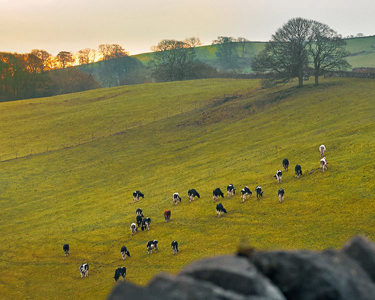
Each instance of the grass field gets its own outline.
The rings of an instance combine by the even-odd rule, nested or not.
[[[0,103],[0,152],[1,158],[0,169],[0,299],[75,299],[79,298],[104,299],[114,285],[113,275],[116,267],[127,266],[127,280],[143,285],[155,274],[162,271],[176,273],[185,265],[201,257],[234,252],[242,240],[259,249],[318,249],[339,247],[351,236],[360,232],[375,240],[375,164],[375,80],[323,79],[319,88],[310,84],[299,90],[293,84],[262,90],[258,81],[219,79],[140,85],[97,90],[48,98]],[[238,196],[221,200],[229,214],[217,219],[211,191],[218,186],[224,189],[231,182],[239,189],[247,184],[253,190],[258,183],[264,188],[264,198],[259,201],[253,198],[242,205]],[[152,219],[151,230],[131,236],[129,226],[135,219],[135,210],[139,207]],[[323,143],[327,148],[328,172],[307,172],[319,167],[319,145]],[[286,156],[292,167],[283,177],[283,183],[278,185],[272,176]],[[151,238],[159,241],[160,253],[147,255],[146,244]],[[194,186],[200,193],[201,199],[188,204],[186,191]],[[81,280],[78,268],[83,261],[90,264],[90,277]],[[135,205],[130,193],[139,188],[146,196]],[[132,256],[123,263],[120,252],[122,244],[128,247]],[[183,196],[182,204],[172,206],[171,195],[177,191]],[[174,257],[169,245],[175,238],[179,243],[181,252]],[[294,166],[301,163],[304,174],[300,179],[294,178]],[[277,189],[285,188],[285,202],[280,205],[277,200]],[[172,221],[166,224],[163,217],[164,209],[172,209]],[[69,242],[71,249],[69,258],[63,255],[62,246]]]

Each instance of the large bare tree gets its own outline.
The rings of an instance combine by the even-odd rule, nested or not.
[[[63,69],[65,69],[67,65],[74,62],[73,54],[71,52],[65,51],[61,51],[57,54],[56,58],[60,63]]]
[[[102,44],[98,46],[99,52],[102,53],[103,57],[103,60],[107,60],[122,57],[130,55],[128,54],[130,53],[126,52],[122,46],[117,44]]]
[[[86,64],[90,63],[90,55],[92,51],[93,50],[89,48],[85,48],[78,51],[78,59],[80,64]]]
[[[50,60],[52,55],[46,51],[44,50],[37,49],[33,49],[31,52],[31,54],[35,55],[37,57],[42,61],[43,67],[43,71],[46,71],[51,69],[49,61]]]

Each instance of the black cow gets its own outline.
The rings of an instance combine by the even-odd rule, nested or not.
[[[261,186],[257,186],[255,190],[256,190],[257,199],[260,200],[260,199],[263,195],[263,191]]]
[[[302,170],[301,166],[297,164],[295,167],[295,175],[298,179],[301,175],[302,177]]]
[[[227,187],[227,193],[228,197],[235,195],[235,186],[234,188],[233,184],[229,184]]]
[[[282,164],[285,171],[288,171],[289,161],[286,157],[285,160],[284,158]]]
[[[138,208],[136,211],[136,215],[139,216],[144,217],[142,209]]]
[[[144,231],[145,229],[149,230],[151,221],[151,218],[147,217],[148,218],[144,218],[142,222],[141,230]]]
[[[220,188],[215,188],[217,189],[213,190],[213,201],[215,201],[220,197],[224,198],[224,195]]]
[[[200,196],[198,192],[194,189],[191,189],[189,190],[188,191],[189,200],[190,202],[196,199],[194,198],[196,197],[200,198]]]
[[[180,198],[179,193],[175,192],[173,195],[173,201],[176,206],[179,201],[181,204],[181,196]]]
[[[249,198],[251,197],[252,193],[250,189],[249,190],[248,186],[245,186],[241,191],[241,198],[242,202],[243,202]]]
[[[63,246],[63,250],[66,257],[67,256],[69,255],[69,244],[64,244]]]
[[[171,211],[169,210],[165,210],[164,213],[165,222],[169,222],[171,217]]]
[[[137,190],[138,191],[133,192],[133,199],[134,201],[138,201],[141,196],[143,200],[144,198],[144,194]]]
[[[177,254],[179,250],[178,249],[178,242],[176,241],[172,241],[171,246],[173,253],[173,255]]]
[[[285,195],[284,189],[280,188],[278,191],[278,198],[280,203],[282,203],[284,200],[284,193]]]
[[[137,216],[136,219],[137,227],[140,227],[142,225],[143,217],[141,216]]]
[[[219,218],[222,212],[227,213],[226,209],[223,207],[222,203],[220,203],[216,205],[217,218],[218,216]]]
[[[277,180],[279,184],[281,182],[282,178],[282,171],[281,170],[277,170],[275,175],[274,176]]]
[[[130,228],[133,236],[136,232],[137,230],[137,227],[135,223],[132,223],[130,226]]]
[[[156,240],[152,240],[148,242],[147,245],[148,254],[152,253],[152,250],[155,250],[155,254],[157,252],[158,248],[158,241]]]
[[[130,257],[130,253],[127,249],[126,246],[122,246],[121,249],[122,259],[125,260],[127,255],[129,257]]]
[[[79,267],[81,278],[86,277],[88,277],[89,271],[89,267],[88,263],[84,263],[86,264],[83,264]]]
[[[115,270],[115,274],[114,277],[115,281],[119,281],[117,280],[121,277],[125,278],[126,274],[126,267],[120,267]]]

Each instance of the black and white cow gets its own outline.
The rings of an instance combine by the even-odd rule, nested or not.
[[[200,196],[198,192],[194,189],[191,189],[189,190],[188,191],[189,200],[190,202],[196,199],[194,198],[196,197],[200,198]]]
[[[215,188],[217,189],[213,190],[213,201],[215,201],[220,197],[224,198],[224,195],[220,188]]]
[[[295,167],[295,175],[298,179],[301,175],[302,177],[302,170],[301,166],[297,164]]]
[[[147,217],[148,218],[144,218],[142,222],[141,230],[143,231],[147,229],[148,231],[150,228],[151,218]]]
[[[88,277],[89,273],[89,267],[88,263],[85,263],[83,264],[79,267],[81,278],[86,277]]]
[[[142,225],[143,217],[141,216],[137,216],[136,219],[137,227],[140,227]]]
[[[278,191],[278,198],[280,203],[282,203],[284,200],[284,193],[285,195],[284,189],[280,188]]]
[[[319,146],[319,151],[321,155],[321,157],[324,157],[324,154],[326,150],[325,144],[324,146],[323,144]]]
[[[243,202],[249,198],[251,197],[252,193],[250,189],[249,190],[248,186],[245,186],[241,191],[241,198],[242,202]]]
[[[132,223],[130,226],[130,228],[133,236],[136,232],[137,230],[137,227],[135,223]]]
[[[119,281],[117,280],[121,277],[124,279],[126,275],[126,267],[120,267],[116,269],[115,272],[114,277],[115,281]]]
[[[171,211],[169,210],[165,210],[164,213],[165,222],[169,222],[171,217]]]
[[[181,204],[181,197],[180,197],[178,192],[175,192],[173,195],[173,201],[176,206],[179,201]]]
[[[274,176],[277,180],[279,184],[281,182],[282,178],[282,171],[281,170],[277,170],[275,175]]]
[[[328,168],[327,165],[328,164],[326,159],[324,156],[320,161],[320,166],[322,170],[323,173]]]
[[[144,198],[144,194],[137,190],[138,191],[133,192],[133,198],[134,202],[139,200],[139,199],[141,196],[143,200]]]
[[[179,250],[178,249],[178,242],[174,240],[173,242],[172,240],[171,246],[173,253],[173,255],[177,254]]]
[[[152,240],[148,242],[147,245],[148,254],[152,253],[153,250],[155,250],[155,254],[157,252],[158,248],[158,241],[156,240]]]
[[[283,160],[282,164],[285,171],[288,171],[289,164],[289,160],[286,158],[284,159]]]
[[[257,186],[255,190],[256,191],[257,199],[260,200],[260,199],[263,195],[263,191],[261,186]]]
[[[123,261],[124,260],[126,259],[126,256],[130,257],[130,253],[127,249],[126,246],[122,246],[121,249],[121,253]]]
[[[141,216],[143,218],[144,217],[142,209],[138,208],[136,211],[136,215],[139,216]]]
[[[234,188],[233,184],[229,184],[227,187],[227,193],[228,197],[234,196],[235,194],[235,186]]]
[[[220,217],[221,213],[227,213],[226,209],[223,207],[222,203],[220,203],[216,205],[217,218],[218,217]]]
[[[69,244],[64,244],[63,246],[63,250],[66,257],[67,256],[69,255]]]

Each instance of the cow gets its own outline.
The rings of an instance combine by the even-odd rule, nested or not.
[[[133,192],[133,200],[134,202],[138,201],[141,196],[143,200],[144,198],[144,194],[137,190],[138,191]]]
[[[302,170],[301,166],[297,164],[295,167],[295,175],[298,179],[301,175],[302,177]]]
[[[152,253],[152,250],[155,250],[155,254],[157,252],[158,248],[158,241],[156,240],[152,240],[148,242],[147,245],[148,254]]]
[[[241,190],[241,198],[242,202],[243,202],[249,198],[251,197],[252,193],[250,189],[246,186]]]
[[[173,255],[177,254],[179,250],[178,249],[178,242],[174,240],[173,242],[172,240],[171,246],[173,253]]]
[[[142,222],[141,229],[143,232],[145,229],[149,230],[151,221],[151,218],[147,217],[148,218],[144,218]]]
[[[217,218],[218,216],[219,218],[222,212],[224,213],[227,213],[226,209],[223,207],[222,203],[220,203],[216,205]]]
[[[63,246],[63,250],[66,257],[67,256],[69,255],[69,244],[64,244]]]
[[[227,187],[227,193],[228,197],[234,196],[235,194],[235,186],[234,188],[233,184],[229,184]]]
[[[260,200],[260,199],[263,195],[263,191],[261,186],[257,186],[255,190],[256,191],[257,199]]]
[[[286,157],[284,160],[283,158],[282,164],[285,171],[288,171],[289,161]]]
[[[143,217],[141,216],[137,216],[136,219],[137,227],[140,227],[142,225]]]
[[[136,232],[137,230],[137,227],[135,223],[132,223],[130,226],[130,228],[133,236]]]
[[[169,210],[165,210],[164,213],[165,222],[169,222],[171,217],[171,211]]]
[[[285,195],[284,189],[280,188],[278,191],[278,198],[280,203],[282,203],[284,200],[284,193]]]
[[[120,277],[125,278],[126,274],[126,267],[120,267],[116,269],[115,272],[114,277],[115,281],[119,281],[118,280]]]
[[[122,246],[121,249],[122,259],[125,260],[127,255],[129,257],[130,257],[130,253],[127,249],[126,246]]]
[[[320,166],[322,170],[323,173],[325,170],[327,170],[327,164],[328,164],[326,159],[324,156],[320,161]]]
[[[326,150],[326,148],[323,144],[319,146],[319,151],[321,155],[321,157],[324,157],[324,153]]]
[[[89,267],[88,263],[85,263],[83,264],[79,267],[81,278],[86,277],[88,277],[89,273]]]
[[[281,170],[277,170],[275,175],[274,176],[277,180],[279,184],[281,182],[282,178],[282,171]]]
[[[173,201],[176,206],[179,201],[181,204],[181,197],[180,197],[178,192],[175,192],[173,195]]]
[[[217,189],[213,190],[213,201],[215,201],[220,197],[224,198],[224,195],[220,188],[215,188]]]
[[[141,216],[143,218],[144,217],[142,209],[138,208],[136,211],[136,215],[139,216]]]
[[[189,191],[188,189],[189,202],[193,201],[194,199],[195,201],[195,197],[201,198],[200,197],[200,196],[198,192],[194,189],[190,189]]]

